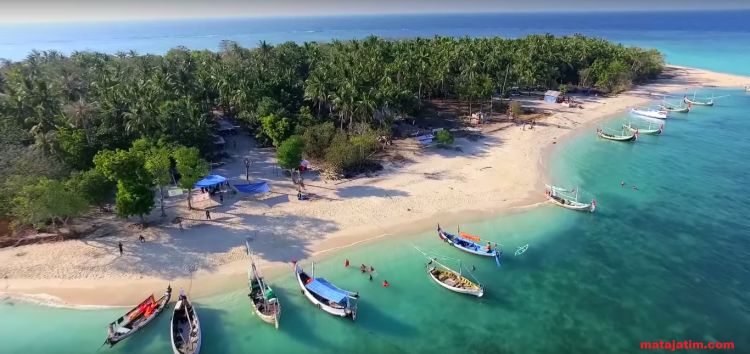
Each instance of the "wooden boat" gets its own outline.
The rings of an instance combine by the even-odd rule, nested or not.
[[[312,276],[307,274],[296,262],[294,266],[295,275],[297,279],[303,295],[320,309],[332,315],[343,317],[348,317],[355,321],[357,313],[357,302],[359,298],[359,294],[341,289],[322,278],[314,278],[314,262],[312,265]]]
[[[157,300],[151,295],[120,318],[108,325],[108,334],[105,343],[112,346],[132,335],[147,325],[162,312],[167,305],[171,297],[171,286],[169,286],[161,298]]]
[[[662,134],[663,130],[663,124],[655,127],[650,122],[648,128],[638,127],[634,126],[631,122],[627,122],[629,123],[623,124],[623,128],[633,133],[638,132],[639,134],[652,135],[657,135]]]
[[[501,258],[502,252],[495,243],[494,247],[488,242],[488,246],[483,246],[479,243],[480,239],[478,236],[470,235],[459,231],[459,236],[443,231],[439,224],[437,228],[438,235],[442,240],[456,248],[465,252],[476,255],[490,257],[494,258],[499,267],[501,264]]]
[[[641,109],[633,108],[630,110],[631,114],[646,117],[660,119],[667,119],[668,117],[668,112],[666,111],[661,110]]]
[[[248,271],[248,277],[249,297],[253,306],[253,310],[259,318],[265,322],[274,325],[278,330],[281,307],[279,300],[272,289],[265,281],[259,269],[257,268],[251,253],[249,245],[246,240],[246,245],[251,261],[251,265]]]
[[[590,204],[583,203],[578,201],[578,187],[573,190],[569,190],[551,185],[546,185],[545,195],[547,196],[548,200],[559,206],[568,209],[578,211],[588,211],[593,213],[596,208],[596,200],[592,200]]]
[[[621,135],[617,135],[610,133],[604,132],[604,129],[597,129],[597,136],[604,139],[623,142],[632,142],[636,141],[639,133],[637,130],[629,135],[625,134],[624,131]]]
[[[689,106],[683,106],[677,107],[669,105],[664,104],[659,106],[661,110],[677,113],[689,113],[691,109]]]
[[[460,272],[455,271],[440,263],[435,259],[431,259],[426,266],[428,275],[439,285],[449,290],[459,293],[473,295],[481,298],[485,292],[481,284],[476,283],[463,276]]]
[[[713,98],[708,100],[708,101],[703,102],[699,101],[695,101],[695,98],[692,100],[684,96],[683,100],[686,104],[690,105],[705,106],[713,106],[714,102]]]
[[[180,290],[180,296],[174,307],[173,313],[170,324],[171,343],[174,354],[199,354],[201,347],[201,329],[199,319],[195,308],[184,293]]]

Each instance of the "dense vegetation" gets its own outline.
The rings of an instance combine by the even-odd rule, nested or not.
[[[377,137],[387,131],[394,119],[419,112],[425,98],[457,98],[471,105],[514,87],[556,88],[568,84],[617,91],[659,74],[664,60],[658,52],[631,48],[584,36],[560,37],[537,35],[519,39],[483,38],[440,38],[391,41],[371,37],[360,41],[271,45],[261,42],[258,48],[245,49],[232,42],[222,42],[220,52],[173,49],[163,56],[122,53],[115,55],[80,52],[67,57],[55,52],[33,52],[22,62],[2,64],[0,73],[0,217],[12,216],[30,225],[80,214],[81,200],[70,200],[75,205],[43,207],[58,211],[31,217],[22,216],[35,206],[21,200],[50,190],[83,196],[88,204],[101,205],[102,190],[115,188],[121,215],[143,215],[153,207],[153,189],[170,182],[166,171],[181,167],[187,172],[201,172],[204,164],[197,156],[208,157],[213,153],[212,134],[217,113],[237,119],[253,132],[260,143],[279,147],[292,136],[283,150],[290,165],[303,144],[305,157],[325,160],[337,172],[360,168],[376,146]],[[89,185],[63,182],[75,171],[74,180],[85,172]],[[181,173],[186,187],[196,176]]]

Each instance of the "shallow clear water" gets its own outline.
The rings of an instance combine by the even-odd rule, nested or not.
[[[290,273],[273,281],[283,305],[281,328],[277,331],[251,315],[242,284],[237,284],[238,291],[196,301],[204,330],[203,353],[298,353],[302,352],[433,353],[437,349],[445,352],[562,353],[636,353],[640,342],[657,340],[734,341],[739,353],[750,348],[750,250],[748,246],[750,199],[746,184],[750,169],[750,95],[737,91],[716,91],[717,105],[711,108],[697,107],[686,116],[669,120],[661,137],[642,136],[635,145],[598,140],[592,129],[559,147],[552,161],[553,183],[579,186],[598,202],[597,214],[577,213],[548,206],[481,222],[461,225],[461,229],[499,242],[507,249],[503,268],[496,268],[493,261],[464,254],[441,243],[433,231],[407,237],[396,237],[339,254],[317,265],[315,271],[341,287],[361,292],[360,313],[356,322],[335,318],[318,310],[302,297]],[[120,315],[124,309],[78,311],[40,307],[22,303],[0,302],[0,340],[2,353],[94,353],[104,340],[106,324]],[[465,266],[476,266],[475,276],[486,286],[486,297],[479,299],[452,293],[433,284],[424,271],[424,257],[411,246],[462,261]],[[643,38],[678,58],[694,58],[712,69],[748,74],[748,67],[732,62],[748,43],[745,39],[730,47],[727,40],[716,46],[722,55],[695,55],[701,50],[673,37]],[[101,348],[102,353],[168,353],[168,313],[147,328],[112,349]],[[372,283],[356,269],[359,263],[373,264],[379,273]],[[515,258],[512,254],[516,247],[529,243],[528,252]],[[604,123],[612,128],[622,125],[625,115]],[[344,257],[350,259],[354,268],[343,268]],[[379,285],[385,278],[392,284],[388,289]],[[457,225],[442,225],[453,231]]]

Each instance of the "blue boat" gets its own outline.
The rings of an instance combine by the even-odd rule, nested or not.
[[[494,246],[489,243],[485,246],[478,243],[479,239],[478,237],[462,233],[456,235],[446,232],[438,225],[437,229],[438,235],[442,240],[458,249],[471,254],[488,257],[493,257],[495,260],[497,265],[501,266],[501,259],[502,251],[495,242]]]
[[[341,317],[348,317],[355,321],[357,310],[357,302],[359,297],[358,293],[345,290],[339,288],[322,278],[314,278],[314,262],[312,266],[313,271],[311,276],[304,272],[301,266],[295,263],[295,274],[302,293],[306,296],[308,300],[314,304],[320,309],[330,314]]]

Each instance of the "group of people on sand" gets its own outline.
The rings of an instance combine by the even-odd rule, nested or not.
[[[375,273],[375,269],[371,264],[369,267],[364,264],[362,264],[361,263],[360,270],[362,274],[366,274],[366,272],[369,276],[369,280],[373,282],[373,274]],[[344,267],[348,268],[351,262],[347,259],[345,259]],[[385,287],[389,287],[390,284],[389,284],[387,280],[383,280],[383,282],[382,286]]]

